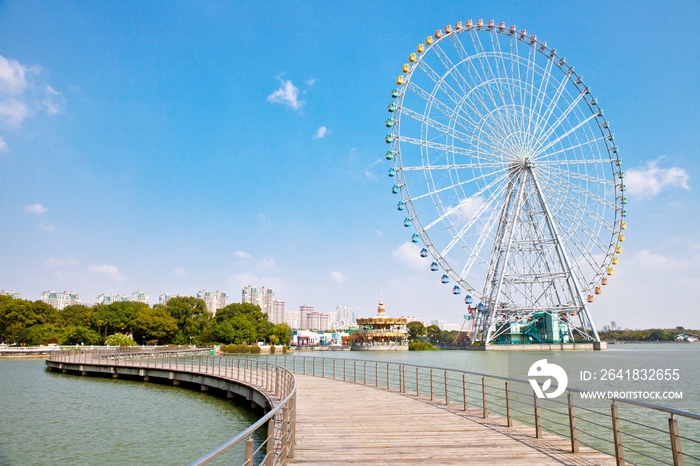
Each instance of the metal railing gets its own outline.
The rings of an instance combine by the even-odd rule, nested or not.
[[[162,350],[154,351],[148,348],[133,347],[127,348],[74,351],[54,351],[47,360],[54,363],[72,364],[82,366],[81,371],[86,371],[85,366],[108,366],[116,368],[160,369],[172,372],[193,373],[244,384],[264,395],[272,409],[252,425],[226,442],[192,462],[191,465],[201,465],[206,464],[238,445],[244,444],[245,448],[243,466],[262,465],[266,466],[285,465],[288,459],[294,457],[294,448],[296,421],[296,383],[293,375],[289,370],[261,359],[241,358],[234,357],[196,354],[201,348],[175,351]],[[255,445],[255,438],[260,436],[266,427],[264,440]]]
[[[500,416],[504,426],[512,427],[516,422],[534,427],[536,438],[542,438],[545,431],[570,440],[570,452],[578,454],[581,444],[616,457],[618,465],[644,465],[661,464],[678,466],[700,463],[700,415],[675,409],[624,399],[584,399],[581,394],[590,392],[570,387],[558,398],[537,398],[528,380],[461,370],[368,360],[320,357],[268,355],[259,357],[286,368],[293,373],[323,377],[380,388],[441,403],[485,419],[494,414]]]

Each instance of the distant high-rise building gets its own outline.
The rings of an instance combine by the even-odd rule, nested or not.
[[[346,306],[340,306],[340,305],[336,307],[335,315],[331,317],[331,327],[340,329],[349,327],[355,324],[355,313],[350,307]]]
[[[265,287],[256,288],[252,286],[243,287],[242,294],[242,303],[249,303],[258,305],[263,313],[267,314],[268,318],[272,316],[274,308],[274,291]]]
[[[309,323],[308,318],[309,314],[314,312],[313,306],[308,305],[304,305],[300,306],[300,328],[305,329],[309,329]]]
[[[445,330],[446,321],[444,320],[432,320],[431,322],[430,320],[430,325],[434,325],[438,327],[441,330]]]
[[[276,324],[281,323],[285,323],[287,319],[286,318],[286,302],[275,299],[273,303],[273,312],[270,321]]]
[[[15,299],[22,299],[22,297],[21,293],[15,292],[11,290],[2,290],[1,292],[0,290],[0,295],[10,296],[11,297]]]
[[[138,302],[146,304],[149,304],[149,294],[141,291],[137,291],[131,294],[131,301],[134,302]]]
[[[101,294],[96,297],[96,304],[101,304],[108,305],[117,302],[129,302],[130,298],[125,295],[117,295],[113,296],[109,295]]]
[[[46,303],[59,310],[61,310],[70,305],[82,304],[81,295],[71,291],[57,292],[50,290],[41,293],[41,300]]]
[[[302,328],[301,324],[300,311],[287,311],[286,314],[286,322],[289,327],[293,329],[300,329]]]
[[[227,293],[219,291],[213,292],[206,290],[202,290],[197,293],[197,298],[201,299],[205,302],[207,309],[210,313],[215,314],[218,309],[225,307],[228,303],[228,298]]]
[[[158,304],[163,305],[167,305],[167,303],[173,296],[168,293],[164,293],[160,295],[159,298]]]

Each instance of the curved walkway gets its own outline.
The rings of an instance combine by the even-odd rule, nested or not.
[[[297,381],[297,427],[294,459],[289,460],[289,464],[308,465],[345,465],[349,464],[394,465],[428,464],[453,465],[477,464],[512,465],[615,465],[615,458],[593,450],[582,448],[578,454],[571,454],[569,440],[546,434],[540,439],[536,439],[534,428],[525,426],[505,427],[505,419],[494,416],[484,419],[480,417],[480,410],[466,413],[457,405],[446,406],[428,399],[325,378],[295,374]]]

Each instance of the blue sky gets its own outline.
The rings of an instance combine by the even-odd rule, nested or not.
[[[306,303],[325,313],[340,304],[360,309],[359,316],[373,315],[381,290],[389,314],[461,322],[464,303],[403,245],[411,237],[390,191],[383,124],[393,84],[408,54],[434,30],[470,18],[494,19],[523,28],[547,41],[587,80],[611,124],[626,168],[629,191],[627,242],[613,281],[590,310],[599,328],[613,320],[627,327],[673,326],[700,327],[700,207],[696,181],[700,175],[699,88],[699,2],[441,2],[118,2],[0,2],[0,288],[17,290],[29,299],[38,299],[42,290],[74,290],[90,303],[99,294],[126,294],[143,289],[154,303],[162,292],[191,295],[202,289],[225,291],[238,302],[242,285],[269,286],[291,311]]]

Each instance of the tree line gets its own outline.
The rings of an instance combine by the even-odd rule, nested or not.
[[[116,302],[108,305],[98,304],[92,306],[76,305],[67,306],[60,311],[41,301],[30,301],[0,295],[0,343],[26,345],[43,345],[54,343],[65,345],[102,345],[110,335],[119,334],[131,335],[137,344],[174,344],[178,345],[219,343],[226,344],[251,344],[258,340],[264,340],[271,343],[287,345],[291,338],[291,329],[285,324],[272,324],[258,306],[247,303],[233,303],[217,311],[215,315],[209,313],[203,300],[192,297],[173,297],[164,305],[159,304],[152,307],[140,302]]]

